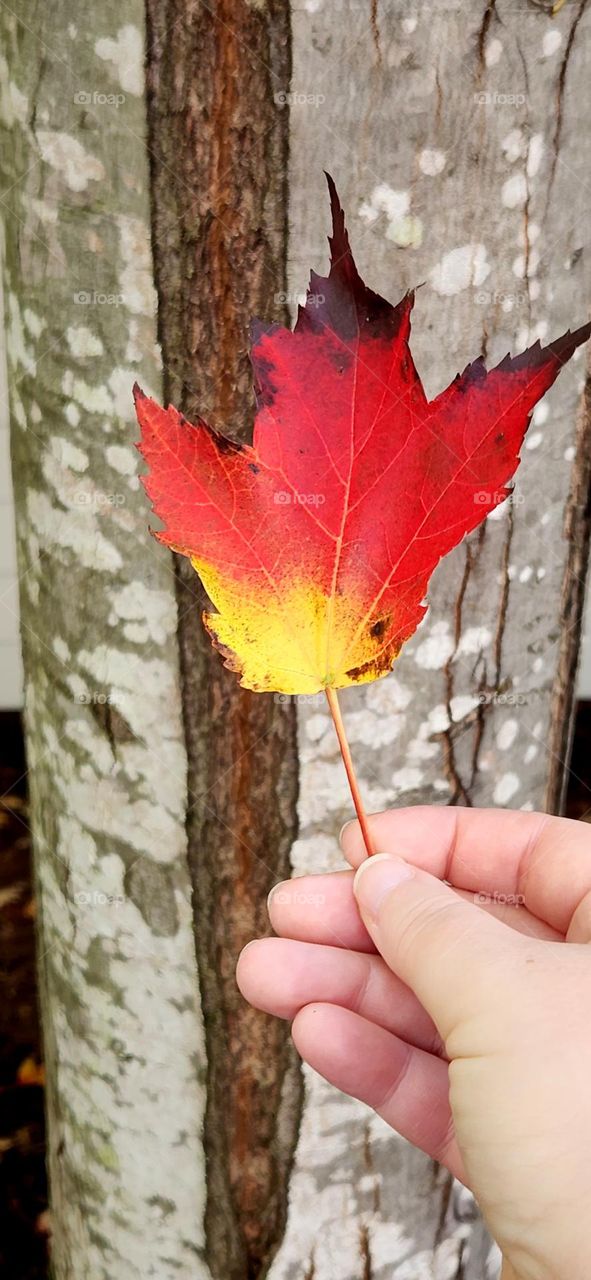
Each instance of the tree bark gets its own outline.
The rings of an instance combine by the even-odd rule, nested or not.
[[[429,396],[435,394],[481,350],[489,364],[545,335],[548,340],[589,317],[587,187],[591,146],[576,124],[585,89],[591,16],[585,3],[565,7],[554,21],[540,7],[494,2],[469,9],[459,4],[369,6],[352,2],[335,13],[323,5],[294,10],[290,153],[290,295],[302,290],[310,263],[325,263],[326,201],[321,169],[330,169],[340,190],[361,275],[393,301],[422,281],[414,314],[413,350]],[[588,543],[590,422],[582,354],[535,412],[512,498],[438,568],[429,592],[429,613],[387,680],[343,694],[342,703],[369,810],[395,804],[500,805],[526,809],[557,808],[568,763],[569,733]],[[298,1258],[307,1257],[315,1278],[461,1276],[466,1280],[497,1274],[499,1263],[464,1191],[365,1112],[315,1079],[310,1081],[291,1187],[290,1213],[284,1244],[271,1273],[273,1280],[292,1280]],[[321,705],[300,708],[300,835],[291,854],[296,874],[337,863],[334,840],[350,804],[330,721]],[[337,1176],[347,1225],[335,1212],[334,1185]],[[317,1210],[312,1222],[304,1214],[312,1184]]]
[[[173,574],[168,553],[162,554],[148,535],[145,500],[139,488],[129,393],[135,376],[160,393],[149,227],[149,196],[143,87],[144,19],[140,3],[70,5],[60,0],[46,9],[26,2],[17,17],[5,7],[0,14],[3,56],[2,104],[3,272],[26,695],[25,713],[32,821],[40,911],[39,964],[47,1075],[48,1155],[54,1228],[53,1267],[57,1280],[209,1276],[204,1233],[205,1164],[201,1133],[206,1100],[206,1055],[196,971],[190,878],[186,858],[186,761],[182,725]]]
[[[206,1237],[208,1262],[215,1278],[230,1280],[262,1274],[284,1231],[289,1177],[301,1103],[301,1074],[289,1049],[286,1025],[260,1016],[243,1002],[235,983],[235,962],[244,943],[269,929],[265,902],[273,883],[290,875],[289,853],[296,834],[297,759],[295,705],[240,688],[234,675],[222,666],[200,622],[204,600],[195,573],[185,557],[176,558],[181,673],[190,801],[187,813],[188,857],[194,892],[196,948],[205,1021],[208,1077],[204,1138],[207,1161]],[[152,182],[154,259],[159,300],[159,331],[163,355],[165,396],[191,418],[201,413],[213,424],[244,439],[251,434],[254,407],[248,348],[252,315],[267,315],[272,296],[285,296],[287,249],[286,175],[288,122],[273,96],[290,78],[289,8],[284,0],[257,7],[240,0],[208,8],[196,0],[148,0],[148,113]]]
[[[325,268],[328,215],[322,167],[338,181],[361,274],[391,299],[419,282],[413,349],[430,395],[482,350],[488,361],[584,321],[589,299],[586,178],[591,143],[576,124],[585,90],[590,18],[585,0],[566,5],[554,20],[539,6],[491,0],[469,10],[452,0],[428,6],[309,3],[173,0],[83,2],[74,15],[61,0],[47,14],[26,0],[19,18],[1,9],[4,275],[34,842],[42,912],[40,930],[56,1280],[182,1276],[190,1280],[453,1280],[493,1280],[500,1263],[469,1194],[362,1108],[305,1070],[305,1096],[284,1028],[244,1008],[234,988],[234,961],[241,943],[265,928],[264,894],[283,875],[342,866],[335,837],[351,806],[324,699],[286,700],[241,692],[202,637],[197,577],[150,539],[136,465],[130,392],[133,381],[243,437],[253,422],[246,328],[252,314],[281,321],[305,288],[309,267]],[[566,370],[534,417],[513,497],[436,571],[427,618],[386,681],[345,693],[343,707],[367,805],[443,803],[557,808],[565,775],[587,550],[591,418],[581,359]]]

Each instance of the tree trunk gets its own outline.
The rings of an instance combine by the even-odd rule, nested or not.
[[[541,7],[495,0],[469,10],[452,0],[429,6],[309,3],[290,11],[286,0],[150,0],[82,1],[75,12],[61,0],[47,12],[24,0],[20,17],[1,9],[3,263],[33,830],[41,907],[40,971],[48,1076],[49,1147],[56,1279],[182,1280],[478,1280],[498,1274],[498,1260],[468,1194],[360,1106],[296,1066],[285,1027],[246,1009],[234,986],[234,963],[241,945],[265,926],[265,892],[284,875],[341,865],[334,838],[351,805],[324,700],[288,701],[241,691],[202,636],[198,578],[149,537],[147,504],[139,486],[130,391],[133,382],[244,437],[253,423],[246,331],[252,314],[281,321],[305,288],[309,268],[326,266],[327,205],[322,167],[338,181],[361,273],[392,300],[422,280],[415,315],[415,353],[430,395],[480,350],[492,361],[540,336],[549,338],[586,319],[586,188],[590,143],[578,127],[590,26],[585,0],[566,4],[554,20]],[[389,678],[342,698],[368,808],[421,802],[558,808],[565,773],[588,538],[590,419],[582,359],[566,370],[534,417],[514,495],[436,571],[427,619]]]

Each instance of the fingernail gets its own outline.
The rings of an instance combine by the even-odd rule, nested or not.
[[[357,870],[354,881],[354,893],[361,911],[375,920],[378,918],[380,907],[384,899],[391,891],[414,875],[414,868],[402,859],[392,854],[376,854],[363,861]]]
[[[353,826],[357,819],[350,819],[345,822],[341,828],[338,839],[339,844],[342,849],[343,839],[344,835],[348,828]]]
[[[270,912],[273,897],[277,892],[279,890],[286,885],[287,881],[279,882],[272,887],[267,897],[267,911]]]

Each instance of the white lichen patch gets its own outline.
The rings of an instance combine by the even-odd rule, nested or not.
[[[10,129],[16,124],[26,125],[29,114],[29,106],[27,97],[10,77],[10,69],[4,56],[0,55],[0,120]]]
[[[80,411],[77,406],[77,405],[70,401],[66,405],[64,411],[64,415],[69,425],[76,427],[80,422]]]
[[[562,34],[558,28],[554,26],[545,31],[542,41],[542,54],[544,58],[553,56],[558,50],[562,43]]]
[[[23,312],[23,321],[26,328],[31,336],[36,339],[40,337],[47,324],[46,320],[31,310],[31,308],[26,307]]]
[[[117,77],[120,87],[124,92],[140,97],[144,88],[144,39],[140,29],[130,23],[120,28],[115,39],[104,37],[95,41],[95,52],[100,59],[111,64]]]
[[[72,325],[66,331],[66,337],[70,351],[76,359],[83,359],[100,356],[104,351],[102,340],[85,325]]]
[[[406,758],[410,763],[421,762],[426,760],[433,759],[439,754],[439,749],[437,743],[423,740],[420,736],[410,742],[406,750]]]
[[[53,651],[61,662],[68,663],[71,658],[71,651],[66,641],[61,636],[55,635],[52,644]]]
[[[87,716],[66,719],[64,726],[64,736],[84,751],[92,761],[91,771],[86,776],[88,781],[95,782],[97,773],[105,775],[113,772],[113,752],[106,738],[96,732],[96,728]],[[92,702],[93,691],[80,682],[79,691],[74,695],[81,708]],[[80,777],[84,776],[81,769]]]
[[[291,861],[294,875],[299,876],[319,873],[320,869],[328,871],[343,870],[344,858],[337,840],[322,832],[318,832],[311,836],[298,838],[293,844],[291,854]]]
[[[310,741],[315,743],[320,741],[325,734],[331,729],[332,722],[329,716],[319,713],[308,715],[305,719],[304,726],[306,735]]]
[[[37,140],[42,159],[63,177],[66,184],[72,191],[79,192],[85,191],[90,182],[97,182],[105,178],[105,171],[103,163],[84,148],[78,139],[67,133],[58,131],[40,130],[37,134]]]
[[[511,772],[507,772],[499,778],[494,790],[493,797],[495,805],[503,806],[508,804],[516,794],[520,788],[521,784],[519,779],[515,773]]]
[[[419,166],[422,173],[427,176],[436,176],[440,174],[445,167],[446,161],[446,156],[445,152],[439,149],[431,148],[424,148],[419,154]]]
[[[420,787],[424,780],[424,772],[420,768],[413,766],[404,766],[394,771],[392,775],[392,784],[397,791],[401,792],[414,790]]]
[[[548,402],[544,401],[535,406],[532,416],[532,422],[535,427],[541,427],[546,423],[549,417],[549,407]]]
[[[136,320],[130,319],[129,324],[127,345],[125,351],[125,361],[129,363],[139,363],[144,358],[144,352],[141,343],[139,324]]]
[[[434,623],[427,637],[419,644],[414,653],[414,658],[417,665],[427,670],[433,670],[443,668],[453,653],[455,645],[448,622],[442,620]]]
[[[64,395],[78,402],[87,413],[94,414],[104,414],[110,416],[114,413],[114,403],[109,391],[103,384],[94,386],[75,375],[72,370],[65,370],[62,380],[62,390]]]
[[[106,458],[109,465],[119,474],[123,476],[128,476],[135,475],[137,471],[138,461],[138,456],[135,450],[123,445],[109,445],[106,450]]]
[[[351,808],[350,792],[340,755],[335,761],[320,760],[302,761],[300,781],[301,788],[300,805],[300,818],[303,828],[309,823],[324,822],[334,813],[348,813]],[[369,811],[377,811],[387,806],[388,794],[385,789],[370,783],[364,789],[364,799]]]
[[[399,738],[405,724],[405,717],[399,713],[375,714],[365,709],[352,713],[347,720],[347,726],[349,738],[352,743],[360,743],[378,749],[394,742]]]
[[[450,728],[450,721],[447,708],[444,704],[438,704],[429,710],[426,720],[421,726],[420,732],[426,737],[435,734],[441,734]]]
[[[429,274],[429,280],[434,290],[444,296],[452,296],[470,287],[478,287],[485,281],[491,269],[487,259],[486,247],[482,243],[471,242],[452,250],[445,254]]]
[[[492,67],[497,65],[500,60],[503,50],[503,44],[497,37],[489,41],[485,50],[485,63],[487,67]]]
[[[127,629],[132,623],[141,628],[141,643],[148,639],[159,645],[163,644],[175,634],[177,619],[175,603],[171,592],[150,588],[138,580],[113,589],[109,594],[112,610],[108,620],[111,626],[117,627],[123,623],[123,630],[129,639],[134,637],[127,634]]]
[[[544,155],[545,145],[543,133],[533,134],[530,140],[527,155],[527,175],[530,179],[535,177],[539,170]]]
[[[9,292],[7,298],[8,313],[6,319],[6,328],[5,332],[6,350],[9,361],[16,369],[20,366],[28,373],[34,376],[36,372],[36,361],[32,350],[27,344],[25,333],[24,318],[22,317],[18,299],[14,293]]]
[[[61,466],[80,473],[86,471],[89,465],[89,458],[88,454],[72,443],[69,439],[63,437],[53,436],[50,441],[50,448],[56,460]]]
[[[121,257],[123,264],[120,274],[121,291],[126,308],[134,314],[152,317],[156,314],[156,292],[154,287],[149,229],[145,223],[139,219],[121,214],[117,219]]]
[[[63,461],[64,455],[59,451],[46,451],[42,458],[42,471],[47,484],[53,488],[61,504],[77,512],[85,512],[89,533],[95,528],[100,529],[108,522],[128,532],[134,531],[135,522],[132,510],[126,510],[127,493],[121,490],[101,489],[95,482],[91,473],[85,468],[83,474],[79,469],[75,471]],[[73,455],[78,461],[78,453]]]
[[[380,217],[384,218],[386,238],[402,248],[412,247],[417,248],[422,242],[423,230],[421,220],[412,215],[410,209],[410,195],[408,191],[395,190],[387,184],[383,183],[375,186],[369,198],[362,202],[359,211],[360,217],[370,224],[375,223]]]
[[[541,259],[539,251],[533,247],[527,256],[523,253],[517,255],[512,264],[512,273],[519,279],[525,279],[527,275],[529,281],[536,273],[539,267]]]
[[[513,745],[517,736],[519,727],[517,720],[509,717],[502,725],[496,735],[496,743],[499,750],[506,751],[510,749]]]
[[[79,666],[87,671],[86,682],[68,681],[74,687],[73,704],[79,704],[79,715],[69,717],[69,735],[86,754],[86,762],[64,776],[63,795],[69,813],[87,829],[104,839],[122,842],[128,849],[162,864],[169,864],[182,855],[184,835],[181,819],[184,811],[186,786],[181,748],[178,739],[165,729],[167,712],[178,712],[178,697],[173,701],[172,670],[168,667],[168,680],[161,676],[166,663],[120,655],[109,664],[109,651],[103,646],[94,654],[81,652]],[[117,751],[118,767],[114,767],[113,751],[104,735],[97,729],[89,707],[100,698],[123,716],[133,734],[143,728],[144,738],[120,743]],[[153,675],[160,679],[161,686],[148,700],[143,692]],[[123,799],[131,783],[136,783],[134,794]],[[134,676],[145,683],[135,687]],[[52,747],[58,754],[68,749]]]
[[[518,128],[514,128],[505,136],[501,143],[502,149],[509,163],[514,163],[519,159],[524,158],[527,154],[527,140],[523,131]]]
[[[455,723],[461,723],[466,717],[470,715],[479,704],[479,698],[472,694],[459,694],[453,696],[450,701],[450,709],[452,721]]]
[[[482,625],[468,627],[462,634],[459,641],[457,653],[458,657],[477,654],[486,649],[490,644],[492,640],[492,634],[489,628]]]
[[[399,680],[396,675],[392,674],[386,678],[369,685],[365,696],[367,709],[379,715],[386,716],[405,710],[412,701],[412,691]]]
[[[43,545],[48,545],[55,550],[74,551],[81,564],[88,568],[104,572],[113,572],[121,568],[123,559],[117,547],[105,537],[98,527],[95,514],[90,507],[66,510],[54,506],[46,493],[30,490],[27,499],[27,516],[31,526]]]
[[[526,178],[522,171],[512,175],[503,185],[501,193],[502,204],[509,209],[514,209],[523,207],[527,201],[528,195],[528,190]]]
[[[136,422],[132,389],[137,377],[136,371],[121,366],[113,370],[108,379],[108,385],[112,398],[113,413],[125,422]],[[151,394],[150,390],[143,381],[146,394]]]

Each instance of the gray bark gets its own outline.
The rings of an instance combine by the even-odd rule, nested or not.
[[[138,0],[69,9],[61,0],[42,19],[31,2],[18,20],[2,9],[3,260],[33,824],[41,905],[41,962],[57,1280],[172,1276],[288,1280],[478,1280],[496,1275],[499,1261],[467,1194],[364,1109],[305,1072],[305,1099],[292,1166],[300,1089],[282,1037],[243,1017],[231,994],[233,954],[261,920],[265,879],[283,875],[296,818],[290,704],[259,711],[224,684],[176,611],[176,597],[194,612],[196,591],[146,533],[147,507],[138,487],[129,392],[135,377],[157,395],[162,390],[148,225],[152,219],[166,386],[236,427],[249,396],[242,341],[251,310],[274,318],[305,289],[309,267],[326,267],[327,204],[321,170],[328,167],[339,185],[361,274],[391,300],[420,281],[413,346],[428,393],[435,393],[481,349],[491,360],[584,321],[589,301],[587,191],[590,141],[577,124],[587,94],[590,21],[585,0],[566,4],[555,19],[537,6],[496,1],[468,9],[448,0],[433,5],[309,3],[292,9],[291,76],[285,9],[276,4],[178,8],[149,4],[150,141],[147,145],[142,77],[145,20]],[[426,621],[386,679],[342,698],[368,808],[421,802],[557,808],[565,772],[587,547],[590,428],[583,355],[566,370],[534,417],[513,497],[437,570]],[[300,793],[291,862],[295,873],[341,865],[334,838],[351,807],[323,700],[298,704]],[[269,767],[269,740],[274,743],[283,810],[259,832],[243,794]],[[262,1063],[272,1108],[258,1095],[248,1115],[235,1089],[223,1129],[228,1045],[247,1088]],[[244,906],[220,933],[235,868]],[[216,392],[222,370],[212,337],[223,333],[232,377]],[[223,201],[241,211],[226,229],[218,218]],[[290,231],[287,288],[282,225],[288,212]],[[245,733],[249,764],[232,771]],[[245,138],[249,113],[265,125]],[[257,724],[269,739],[264,750],[255,744]],[[214,851],[226,826],[218,875]]]
[[[48,1084],[49,1166],[54,1225],[53,1266],[58,1280],[209,1276],[203,1253],[205,1059],[194,951],[190,881],[185,857],[186,764],[182,731],[173,578],[169,554],[160,552],[147,532],[145,499],[139,489],[129,388],[137,375],[158,394],[160,385],[149,233],[149,200],[143,90],[143,14],[139,2],[122,5],[26,5],[19,19],[3,8],[2,160],[3,270],[26,695],[25,717],[40,914],[40,978]]]
[[[345,6],[303,5],[294,14],[290,157],[291,295],[301,292],[310,262],[325,264],[326,204],[321,168],[332,171],[347,209],[353,247],[363,277],[393,300],[422,281],[414,314],[413,350],[428,393],[435,394],[481,350],[492,362],[540,337],[550,338],[587,319],[589,303],[588,180],[591,143],[577,124],[586,92],[591,17],[584,4],[567,5],[554,21],[539,8],[499,2],[482,6],[436,5]],[[591,427],[582,352],[534,414],[513,497],[438,568],[430,591],[428,616],[386,680],[342,695],[346,719],[369,808],[422,803],[557,808],[568,758],[568,735],[587,552],[588,463]],[[453,1277],[475,1280],[497,1271],[498,1259],[457,1188],[365,1112],[317,1082],[309,1090],[302,1131],[316,1134],[314,1151],[301,1140],[292,1181],[291,1219],[272,1280],[295,1279],[303,1250],[314,1263],[314,1279]],[[329,718],[320,704],[300,711],[300,837],[292,852],[296,873],[338,861],[333,840],[351,808]],[[302,1231],[309,1186],[315,1185],[317,1212]],[[336,1179],[348,1229],[334,1209]]]

